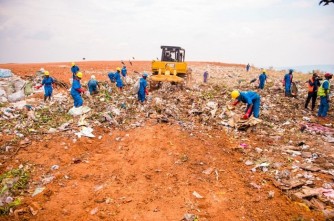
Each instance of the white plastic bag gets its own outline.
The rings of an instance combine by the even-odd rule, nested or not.
[[[25,95],[24,96],[24,92],[25,91],[21,90],[19,91],[18,91],[10,95],[8,95],[8,101],[10,102],[14,102],[19,101],[24,99]]]
[[[68,113],[69,114],[75,116],[81,115],[86,113],[90,111],[91,109],[89,107],[85,106],[81,106],[77,108],[75,107],[71,108]]]
[[[138,79],[134,85],[132,89],[132,94],[137,94],[139,90],[140,86],[140,79]]]

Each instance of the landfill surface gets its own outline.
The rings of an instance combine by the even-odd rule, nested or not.
[[[84,75],[82,82],[84,86],[93,74],[100,83],[99,93],[93,96],[83,95],[84,105],[80,110],[73,110],[73,101],[69,93],[71,73],[69,63],[21,64],[0,64],[0,68],[11,70],[13,77],[0,79],[0,85],[4,87],[0,105],[0,179],[1,183],[0,206],[0,220],[202,220],[332,220],[334,216],[334,115],[331,107],[328,119],[320,119],[316,117],[319,98],[314,112],[303,108],[307,93],[306,82],[312,74],[295,73],[294,78],[298,91],[297,97],[285,97],[282,82],[285,71],[266,70],[268,78],[264,90],[258,90],[258,79],[261,69],[255,66],[247,73],[244,65],[209,62],[188,62],[193,73],[182,86],[164,83],[157,89],[151,88],[145,104],[139,103],[133,89],[134,84],[144,72],[150,73],[150,61],[125,62],[128,70],[123,91],[119,92],[114,84],[109,81],[107,74],[123,64],[119,61],[86,61],[77,63]],[[241,119],[245,109],[243,103],[233,108],[230,94],[233,89],[244,91],[253,90],[261,95],[260,118]],[[56,83],[51,101],[43,102],[43,90],[36,89],[42,80],[41,68],[49,71]],[[203,71],[209,72],[208,83],[203,83]]]

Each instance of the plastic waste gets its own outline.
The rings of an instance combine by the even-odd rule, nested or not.
[[[81,131],[74,134],[77,135],[80,139],[82,135],[83,136],[93,138],[96,136],[92,134],[93,130],[92,128],[88,127],[82,127]]]
[[[86,106],[82,106],[77,108],[75,107],[71,108],[68,113],[69,114],[75,116],[81,115],[87,113],[92,109]]]
[[[138,93],[140,85],[140,80],[139,78],[133,86],[132,91],[132,93],[133,95]]]
[[[53,165],[52,167],[51,165],[51,170],[55,170],[59,169],[59,165]]]
[[[32,197],[33,197],[43,192],[45,188],[46,187],[37,187],[32,195]]]
[[[201,199],[204,197],[202,196],[198,193],[195,191],[192,193],[196,198]]]
[[[24,96],[24,92],[25,91],[21,90],[19,91],[18,91],[10,95],[8,95],[8,101],[11,102],[16,102],[21,100],[24,99],[25,95]]]
[[[0,78],[8,78],[13,76],[12,72],[10,71],[12,70],[6,69],[0,69]]]

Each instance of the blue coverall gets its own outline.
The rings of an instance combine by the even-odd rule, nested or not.
[[[285,95],[291,95],[291,85],[293,77],[292,74],[288,73],[284,76],[285,90]]]
[[[321,117],[326,117],[327,115],[327,113],[329,109],[329,103],[326,96],[320,96],[320,104],[318,112],[318,116]],[[329,90],[329,84],[328,80],[325,80],[322,85],[322,86],[325,90]]]
[[[115,78],[115,73],[111,72],[108,74],[108,76],[109,78],[112,83],[114,83],[116,81]]]
[[[207,84],[208,73],[206,70],[203,75],[204,80],[203,78],[205,84],[206,82]]]
[[[267,80],[267,77],[265,73],[262,73],[259,77],[259,82],[260,80],[259,87],[260,89],[264,89],[266,78]]]
[[[253,105],[252,109],[253,115],[256,119],[257,118],[259,117],[260,107],[260,95],[255,92],[251,91],[247,91],[245,92],[240,92],[240,94],[237,100],[247,104],[247,108],[245,112],[247,112],[247,111],[251,104],[252,105]]]
[[[71,94],[74,100],[74,107],[79,107],[83,105],[83,101],[79,90],[81,87],[80,81],[76,78],[72,80],[74,81],[73,82],[71,90]]]
[[[88,86],[90,94],[92,94],[92,93],[97,91],[97,88],[98,84],[97,80],[93,79],[91,79],[90,81],[89,79]]]
[[[144,102],[146,97],[146,95],[145,90],[147,86],[147,82],[146,79],[142,78],[140,78],[139,88],[138,95],[138,100],[142,102]]]
[[[79,67],[75,65],[71,67],[71,71],[73,75],[72,74],[74,80],[74,78],[75,78],[78,71],[79,71]]]
[[[123,77],[126,77],[127,73],[127,70],[125,66],[121,69],[121,73]]]
[[[51,97],[52,95],[53,88],[52,87],[52,83],[54,83],[54,82],[53,78],[49,77],[45,77],[42,82],[42,85],[44,85],[44,90],[45,94],[43,94],[47,97]]]
[[[116,72],[115,75],[116,85],[118,88],[122,88],[123,87],[123,83],[119,72]]]

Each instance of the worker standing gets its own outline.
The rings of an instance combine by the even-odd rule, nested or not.
[[[332,79],[332,74],[328,73],[326,73],[325,76],[325,80],[324,80],[319,88],[318,92],[317,93],[319,97],[320,95],[320,104],[318,112],[318,117],[326,117],[329,107],[329,98],[330,84],[329,80]]]
[[[247,104],[247,107],[245,113],[242,118],[244,119],[248,119],[252,113],[255,118],[259,118],[260,106],[260,95],[255,92],[251,91],[241,92],[237,90],[233,90],[231,94],[232,99],[236,99],[236,100],[233,104],[234,106],[238,104],[241,101]]]
[[[203,75],[203,82],[206,83],[207,83],[207,80],[209,75],[208,71],[205,71]]]
[[[95,94],[97,93],[98,81],[96,79],[95,75],[92,75],[90,80],[89,80],[87,84],[90,94],[90,95]]]
[[[308,109],[308,105],[311,99],[312,99],[312,103],[311,108],[312,112],[314,110],[317,97],[317,92],[320,85],[321,85],[320,82],[321,79],[319,77],[315,72],[312,76],[312,78],[310,78],[307,84],[308,84],[308,95],[305,104],[305,109]]]
[[[76,66],[74,62],[72,62],[71,70],[73,78],[73,80],[76,76],[76,75],[79,71],[79,67],[77,65]]]
[[[80,94],[85,92],[85,89],[81,87],[81,85],[80,81],[82,78],[82,73],[80,72],[78,72],[73,80],[73,82],[71,90],[71,94],[74,100],[74,107],[79,107],[83,105],[83,101],[81,96],[82,95]]]
[[[250,69],[250,64],[248,63],[246,67],[246,68],[247,73]]]
[[[144,73],[140,79],[139,84],[138,96],[138,100],[142,103],[145,101],[146,97],[147,94],[148,96],[147,84],[147,80],[145,79],[149,76],[148,75],[147,73]]]
[[[38,89],[44,85],[44,103],[48,97],[50,102],[51,100],[52,93],[53,91],[52,84],[54,83],[54,79],[52,77],[51,78],[49,73],[50,72],[46,71],[44,73],[44,78],[42,82],[42,85],[39,86]]]
[[[267,70],[263,70],[262,72],[263,73],[259,75],[259,89],[264,89],[265,83],[267,78],[266,71]]]
[[[125,77],[126,77],[127,73],[127,70],[125,65],[124,65],[121,71],[122,76]]]
[[[114,76],[115,77],[116,85],[119,89],[121,91],[122,91],[123,85],[123,80],[122,82],[120,71],[122,70],[118,67],[117,66],[116,72]]]
[[[289,69],[289,73],[287,73],[284,77],[283,86],[285,86],[285,96],[287,96],[291,97],[292,96],[291,91],[291,85],[293,81],[293,69]]]

